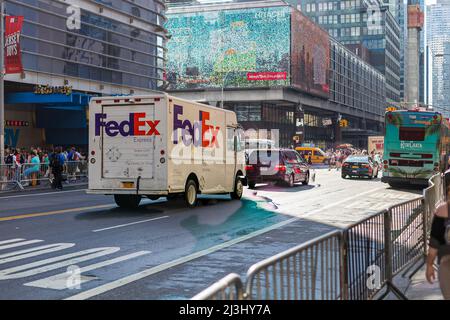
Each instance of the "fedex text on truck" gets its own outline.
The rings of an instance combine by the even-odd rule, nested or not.
[[[159,124],[160,120],[145,120],[146,116],[146,112],[142,112],[138,113],[129,113],[129,119],[119,122],[113,120],[105,122],[107,118],[107,114],[103,113],[95,113],[95,136],[100,136],[100,128],[104,126],[106,135],[113,137],[117,136],[119,134],[122,136],[145,136],[160,135],[157,129],[157,125]],[[148,126],[150,130],[146,130]]]
[[[192,144],[196,147],[200,146],[204,147],[219,148],[219,139],[217,138],[220,131],[220,127],[211,125],[206,122],[210,120],[210,112],[204,111],[199,111],[199,121],[194,121],[194,123],[187,119],[183,120],[180,119],[183,114],[183,106],[178,105],[174,105],[174,109],[173,128],[174,128],[173,143],[178,145],[178,129],[182,129],[182,140],[185,146],[188,146]],[[211,137],[210,139],[206,137],[206,133],[210,133]]]

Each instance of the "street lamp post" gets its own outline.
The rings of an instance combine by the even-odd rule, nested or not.
[[[221,96],[221,107],[223,110],[224,106],[224,87],[229,74],[232,72],[230,71],[228,71],[225,76],[225,78],[224,76],[222,81]]]

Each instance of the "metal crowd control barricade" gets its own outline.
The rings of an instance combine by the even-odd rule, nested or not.
[[[423,197],[407,201],[375,214],[349,226],[343,230],[337,230],[285,251],[251,266],[248,271],[243,298],[261,300],[353,300],[372,299],[376,297],[383,298],[391,292],[401,299],[407,299],[393,283],[394,277],[402,272],[404,277],[422,258],[424,264],[427,252],[427,243],[432,220],[436,207],[446,199],[444,192],[442,174],[435,174],[429,181],[430,186],[423,191]],[[193,298],[202,299],[220,298],[227,299],[231,296],[223,291],[242,281],[236,274],[231,274]],[[410,278],[421,268],[422,264],[409,276]],[[241,295],[235,294],[236,299],[240,299]],[[369,274],[375,275],[369,280]],[[385,292],[379,295],[385,287]]]
[[[403,276],[419,261],[426,256],[426,245],[428,236],[426,230],[426,217],[422,198],[408,201],[397,205],[390,208],[389,213],[389,218],[391,222],[389,239],[391,247],[390,253],[392,264],[392,276],[396,275],[406,268]]]
[[[23,187],[21,183],[22,171],[21,167],[11,164],[3,164],[5,165],[0,165],[0,190],[3,191],[8,191],[14,189],[23,189]]]
[[[334,300],[341,299],[342,278],[341,233],[340,231],[333,231],[319,238],[310,241],[295,247],[262,261],[251,266],[247,273],[246,292],[248,299],[263,300]]]
[[[80,160],[76,161],[68,161],[65,163],[63,173],[69,181],[74,181],[81,178],[88,177],[88,162],[85,160]]]
[[[432,218],[437,207],[441,202],[445,201],[444,185],[443,180],[443,176],[440,172],[430,178],[429,183],[429,187],[423,190],[424,207],[426,222],[426,231],[431,229]],[[445,174],[450,174],[448,170]]]
[[[29,185],[34,186],[42,182],[49,182],[51,177],[51,171],[48,164],[44,163],[37,164],[31,163],[21,164],[21,177],[20,181],[22,186],[27,186]]]
[[[343,237],[345,242],[344,249],[346,258],[344,271],[346,275],[347,290],[345,293],[347,300],[363,300],[372,299],[381,289],[387,283],[386,262],[386,229],[386,211],[375,214],[346,228],[343,233]],[[368,271],[376,273],[378,277],[374,281],[373,285],[368,285]]]
[[[38,184],[51,184],[53,177],[52,171],[48,163],[41,163],[37,164],[33,163],[26,163],[19,165],[13,165],[9,164],[5,165],[0,165],[1,178],[0,181],[1,190],[6,191],[14,189],[19,189],[23,190],[26,187],[30,186],[32,187]],[[78,181],[81,179],[88,177],[88,164],[86,160],[81,160],[77,161],[69,161],[64,164],[62,174],[69,182]]]
[[[240,277],[236,274],[232,273],[215,283],[192,298],[191,300],[244,300],[244,287]]]

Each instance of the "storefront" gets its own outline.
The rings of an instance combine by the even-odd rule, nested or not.
[[[49,147],[57,145],[66,146],[77,146],[83,149],[87,147],[88,140],[87,119],[87,111],[89,100],[91,95],[85,93],[73,92],[71,87],[65,86],[57,87],[39,86],[35,86],[32,91],[11,92],[6,91],[5,96],[5,144],[14,148]]]

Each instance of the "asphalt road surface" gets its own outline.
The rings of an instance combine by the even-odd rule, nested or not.
[[[258,184],[255,190],[246,190],[242,201],[234,201],[225,196],[209,197],[195,209],[186,209],[182,200],[168,202],[163,198],[156,201],[144,200],[138,210],[132,211],[117,208],[112,197],[87,195],[84,190],[51,191],[34,194],[0,195],[0,299],[188,299],[232,271],[244,275],[252,264],[332,230],[343,227],[390,206],[420,196],[421,190],[392,190],[378,179],[341,179],[340,172],[317,169],[315,181],[308,186],[299,185],[293,188]]]

